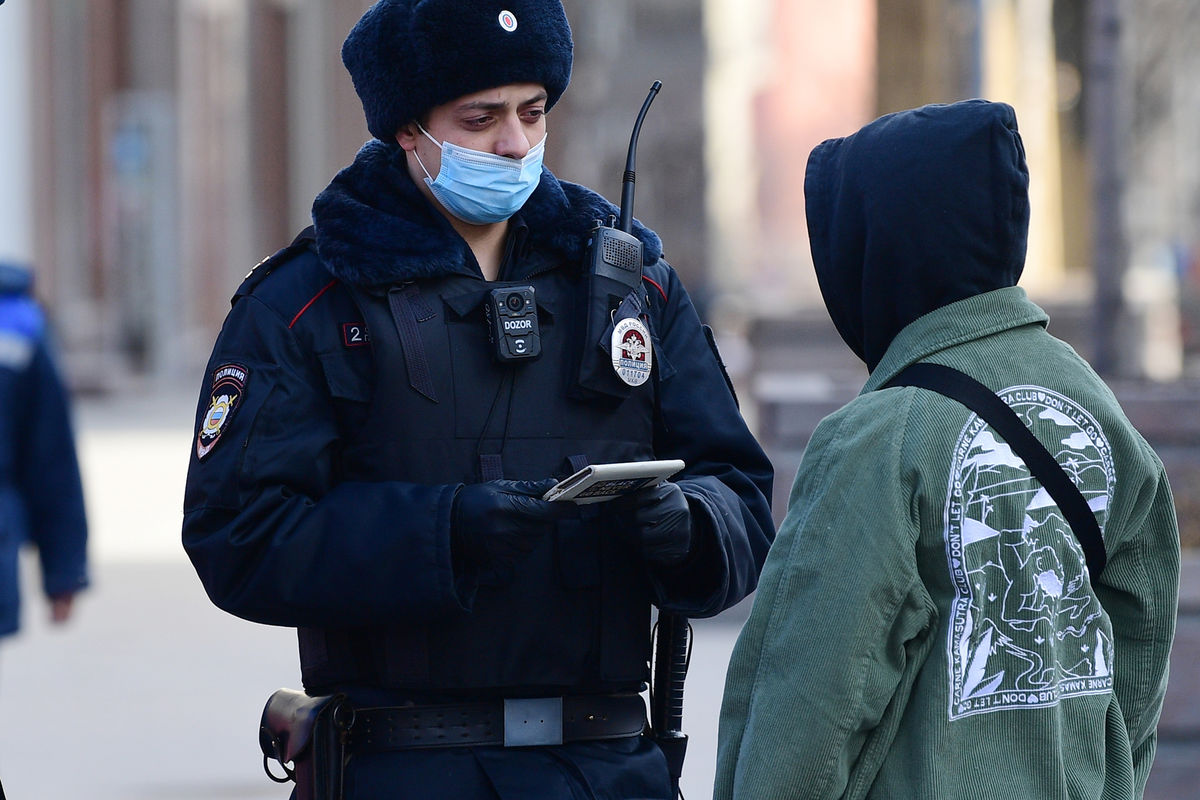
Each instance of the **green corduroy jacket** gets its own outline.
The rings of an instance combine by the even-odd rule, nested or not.
[[[1153,760],[1178,601],[1179,535],[1170,489],[1160,460],[1128,421],[1111,392],[1080,356],[1046,330],[1048,317],[1017,288],[1005,288],[962,300],[921,317],[899,333],[858,397],[820,423],[806,450],[749,617],[732,655],[722,707],[715,800],[793,798],[1075,799],[1140,798]],[[908,387],[875,390],[917,360],[960,368],[1002,396],[1076,480],[1102,527],[1109,561],[1100,576],[1088,576],[1080,547],[1049,497],[997,435],[965,407],[934,392]]]

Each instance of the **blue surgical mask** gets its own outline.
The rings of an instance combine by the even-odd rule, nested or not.
[[[436,179],[432,178],[418,156],[417,160],[426,176],[425,181],[436,199],[455,217],[472,224],[490,224],[508,219],[524,205],[540,181],[545,143],[545,136],[520,160],[462,147],[449,142],[439,143],[418,123],[420,131],[441,149],[441,165]]]

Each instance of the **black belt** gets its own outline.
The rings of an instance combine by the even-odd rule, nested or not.
[[[363,753],[425,748],[490,745],[513,747],[554,745],[576,741],[625,738],[642,734],[646,724],[644,702],[639,694],[510,699],[456,704],[383,707],[355,709],[346,745],[351,753]]]

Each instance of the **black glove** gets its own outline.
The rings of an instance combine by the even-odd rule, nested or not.
[[[521,481],[499,480],[465,485],[456,493],[453,503],[451,522],[451,548],[455,555],[481,566],[494,565],[508,568],[520,557],[532,551],[543,537],[553,530],[555,520],[577,514],[574,504],[549,502],[539,499],[556,483],[552,478],[544,481]]]
[[[693,536],[690,511],[686,496],[676,483],[664,482],[652,487],[642,489],[617,501],[630,519],[634,535],[638,540],[643,557],[647,562],[664,566],[677,565],[685,560],[691,551]]]

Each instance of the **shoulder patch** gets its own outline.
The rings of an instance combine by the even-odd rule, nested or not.
[[[196,452],[198,460],[205,458],[217,444],[236,410],[240,407],[244,394],[248,370],[240,365],[229,363],[218,367],[214,371],[209,406],[200,424],[196,440]]]

